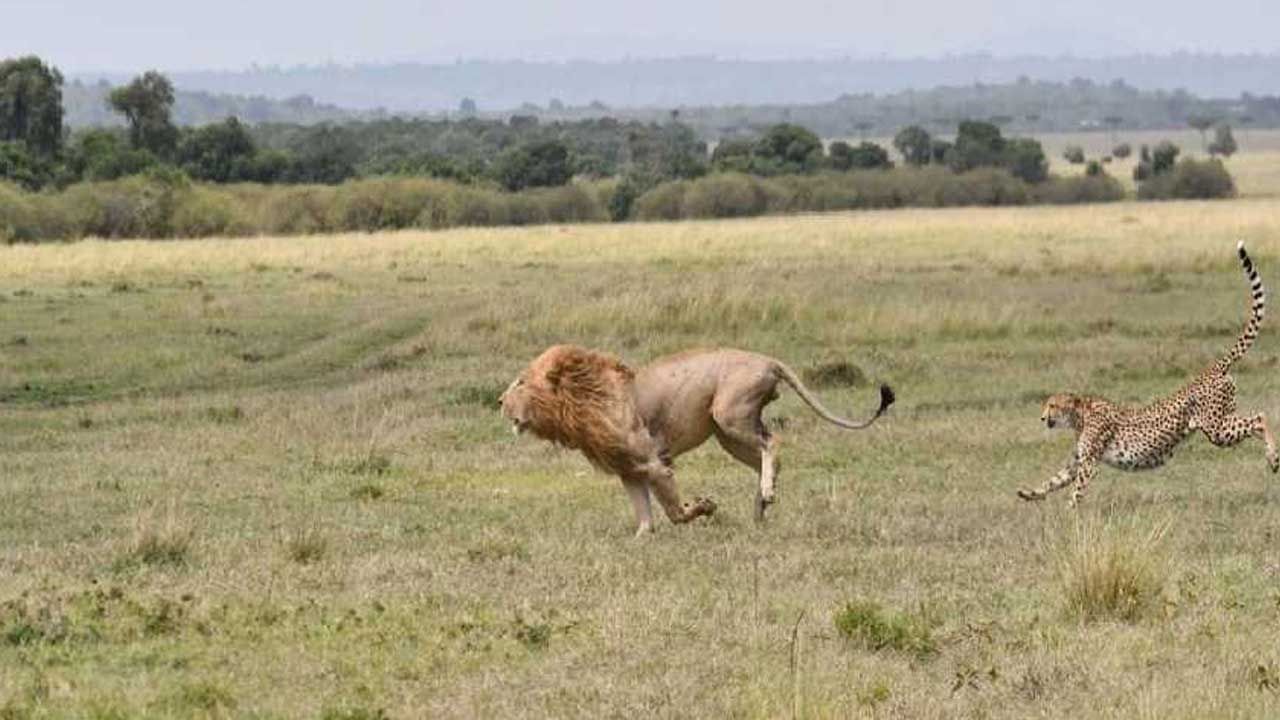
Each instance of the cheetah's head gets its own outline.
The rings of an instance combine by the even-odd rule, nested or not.
[[[1041,416],[1041,420],[1051,429],[1060,426],[1071,428],[1077,428],[1079,424],[1079,412],[1082,401],[1080,397],[1067,393],[1060,393],[1050,396],[1044,403]]]

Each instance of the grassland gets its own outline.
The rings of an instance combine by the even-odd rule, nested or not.
[[[1013,490],[1043,479],[1066,459],[1072,440],[1038,425],[1039,400],[1055,389],[1086,389],[1133,402],[1166,392],[1220,353],[1241,325],[1247,292],[1232,253],[1236,237],[1247,239],[1267,282],[1280,288],[1280,199],[1210,203],[1123,203],[1091,207],[877,212],[752,220],[165,243],[130,242],[0,247],[0,716],[7,717],[896,717],[1273,717],[1280,713],[1280,480],[1267,473],[1258,442],[1223,451],[1196,437],[1160,472],[1138,476],[1102,469],[1083,510],[1068,511],[1064,497],[1026,506]],[[844,434],[817,421],[792,394],[770,408],[784,444],[780,503],[765,526],[751,522],[752,478],[712,446],[681,459],[681,488],[720,501],[717,517],[636,540],[623,490],[575,455],[511,436],[492,404],[509,378],[545,345],[565,340],[614,349],[636,363],[687,345],[732,344],[775,354],[804,370],[842,359],[856,364],[870,382],[818,390],[831,406],[859,415],[875,402],[874,381],[894,383],[901,403],[873,430]],[[1242,407],[1280,417],[1280,337],[1271,321],[1238,372]]]

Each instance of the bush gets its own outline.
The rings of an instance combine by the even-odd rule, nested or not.
[[[1048,162],[1040,143],[1034,139],[1024,138],[1019,138],[1008,141],[1004,153],[1002,166],[1007,168],[1012,175],[1028,183],[1040,183],[1048,178]]]
[[[1092,176],[1056,177],[1036,186],[1034,190],[1034,198],[1036,202],[1051,204],[1068,204],[1110,202],[1120,201],[1126,197],[1124,187],[1114,178],[1104,173]]]
[[[1071,164],[1083,164],[1086,158],[1085,153],[1082,147],[1077,145],[1071,145],[1066,147],[1063,153],[1063,157]]]
[[[1214,158],[1206,160],[1198,160],[1187,158],[1180,161],[1169,171],[1151,176],[1139,185],[1138,198],[1150,200],[1177,199],[1213,199],[1234,197],[1236,192],[1234,182],[1221,160]]]
[[[759,180],[743,174],[733,173],[715,175],[689,183],[681,203],[681,217],[713,218],[746,217],[764,214],[768,206],[767,196]]]
[[[32,242],[45,238],[45,230],[37,216],[35,197],[6,183],[0,182],[0,242],[7,244],[18,242]]]
[[[645,193],[635,200],[633,207],[633,217],[642,220],[677,220],[683,218],[683,199],[689,185],[694,182],[704,182],[711,178],[707,178],[700,181],[676,181],[664,183]]]
[[[1128,157],[1132,154],[1132,148],[1130,144],[1126,143],[1122,143],[1115,146],[1112,151],[1112,156],[1118,159],[1124,159]]]
[[[932,636],[931,623],[918,615],[886,611],[877,603],[869,601],[848,602],[835,616],[834,621],[837,630],[845,637],[872,651],[890,649],[923,657],[937,652],[937,645]]]

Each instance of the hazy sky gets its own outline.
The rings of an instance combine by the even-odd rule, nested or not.
[[[1022,53],[1096,55],[1183,50],[1234,52],[1280,52],[1280,0],[1219,0],[1209,3],[1180,0],[858,0],[843,2],[820,0],[560,0],[534,1],[310,0],[0,0],[0,57],[36,53],[69,72],[246,68],[250,65],[417,61],[446,62],[458,59],[607,59],[697,54],[750,59],[849,56],[932,56],[985,49],[999,55]]]

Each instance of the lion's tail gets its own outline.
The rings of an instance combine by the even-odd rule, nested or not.
[[[775,361],[775,367],[781,379],[785,381],[820,417],[842,428],[849,429],[862,429],[868,427],[885,412],[896,399],[894,392],[889,385],[883,383],[880,387],[880,404],[874,414],[867,420],[860,422],[851,421],[836,415],[827,410],[812,393],[807,389],[793,370],[780,361]]]

